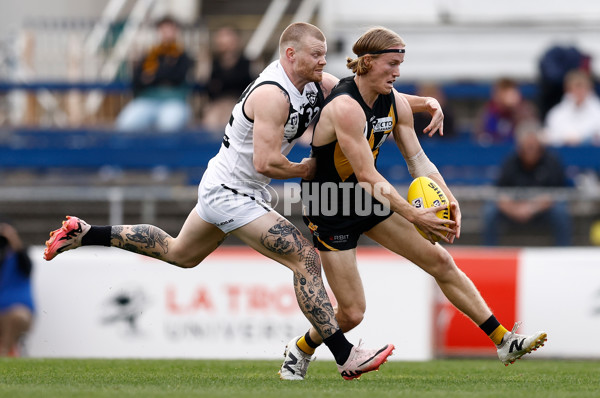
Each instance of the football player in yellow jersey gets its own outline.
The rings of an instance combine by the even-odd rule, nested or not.
[[[544,343],[546,339],[546,332],[538,332],[530,336],[515,334],[518,322],[510,333],[495,317],[473,283],[457,266],[448,251],[434,241],[434,235],[449,244],[460,236],[461,213],[457,202],[435,166],[425,155],[415,134],[411,109],[405,97],[396,91],[393,86],[405,57],[405,44],[402,38],[388,29],[379,27],[368,30],[358,39],[353,48],[356,58],[348,60],[347,65],[355,75],[341,80],[327,99],[315,126],[312,147],[317,163],[315,178],[311,181],[304,181],[302,186],[305,208],[305,220],[313,235],[313,242],[320,252],[324,271],[338,303],[336,315],[340,326],[345,333],[362,322],[366,301],[356,261],[356,248],[359,235],[364,234],[393,252],[406,258],[434,277],[445,296],[487,334],[496,346],[500,360],[507,365]],[[444,190],[451,204],[451,220],[441,220],[434,215],[440,208],[419,209],[410,205],[376,169],[375,162],[381,144],[389,135],[393,135],[413,177],[426,176],[432,179]],[[282,376],[304,377],[312,354],[322,340],[316,330],[312,329],[304,335],[292,339],[286,348],[286,358],[281,369]],[[320,198],[321,186],[337,184],[337,202]],[[371,198],[370,204],[358,206],[357,192],[366,191]],[[430,238],[426,240],[414,229],[414,224]],[[337,213],[324,208],[326,201],[328,207],[338,204]],[[366,192],[362,197],[367,202]]]

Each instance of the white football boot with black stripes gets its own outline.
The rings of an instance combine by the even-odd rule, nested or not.
[[[313,360],[312,356],[305,353],[299,349],[296,343],[303,336],[296,336],[287,345],[284,352],[284,361],[279,372],[280,378],[282,380],[304,380],[309,364]]]
[[[497,350],[498,356],[502,363],[506,366],[513,363],[524,355],[536,350],[540,347],[543,346],[547,339],[547,333],[542,331],[537,332],[530,336],[518,334],[515,333],[521,323],[520,322],[516,322],[512,330],[504,335],[501,345],[497,345]]]

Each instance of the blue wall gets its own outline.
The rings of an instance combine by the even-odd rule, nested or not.
[[[149,170],[157,166],[164,166],[172,170],[185,171],[189,184],[196,184],[200,179],[209,160],[217,153],[221,141],[202,131],[188,131],[175,134],[148,133],[144,134],[130,134],[97,130],[22,130],[0,131],[0,170],[28,169],[43,172],[68,172],[73,169],[94,171],[106,165],[127,170]],[[502,145],[482,147],[466,139],[449,140],[438,139],[421,142],[430,159],[439,167],[447,181],[452,184],[473,185],[491,184],[503,160],[512,149],[512,145]],[[571,177],[584,170],[600,171],[600,148],[591,146],[552,149],[558,152],[568,169]],[[404,184],[411,181],[404,161],[393,140],[389,140],[382,146],[377,167],[393,184]],[[292,160],[298,161],[309,154],[309,147],[296,145],[288,157]]]

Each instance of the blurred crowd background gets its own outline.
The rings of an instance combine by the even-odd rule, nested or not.
[[[356,38],[369,27],[381,24],[398,32],[407,43],[407,54],[396,86],[399,91],[434,97],[442,103],[446,116],[444,137],[421,137],[422,146],[441,171],[463,207],[463,236],[457,245],[577,246],[600,245],[600,100],[597,80],[600,70],[600,3],[583,0],[560,2],[506,0],[492,3],[473,0],[410,0],[404,1],[308,0],[4,0],[0,17],[0,213],[10,216],[26,245],[41,245],[64,214],[77,214],[93,224],[158,223],[173,235],[195,202],[196,186],[209,159],[217,152],[231,109],[246,85],[275,57],[280,32],[292,21],[308,21],[322,28],[328,39],[327,71],[339,77],[346,76],[345,61]],[[379,169],[404,193],[411,178],[397,149],[388,141],[379,160]],[[297,160],[309,153],[306,140],[289,155]],[[414,115],[417,134],[428,124],[427,115]],[[281,201],[285,192],[274,180]],[[302,229],[297,207],[296,223]]]

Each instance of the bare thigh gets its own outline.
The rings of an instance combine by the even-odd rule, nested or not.
[[[365,233],[365,235],[393,252],[402,256],[420,267],[427,272],[431,274],[440,266],[442,259],[448,259],[450,254],[439,244],[433,244],[422,237],[416,230],[414,225],[398,214],[394,214]]]
[[[446,249],[436,243],[435,245],[422,237],[416,230],[412,224],[398,214],[394,214],[365,234],[390,250],[404,257],[418,266],[435,278],[438,285],[444,294],[454,306],[470,318],[475,324],[479,325],[491,316],[491,311],[472,282],[456,265],[453,259]]]
[[[312,245],[292,223],[275,211],[271,211],[242,227],[233,231],[232,234],[238,237],[252,248],[264,255],[292,269],[296,268],[300,262],[304,262],[306,254],[313,251],[316,256],[316,251],[312,250]],[[320,273],[320,260],[317,259],[316,264],[319,268],[316,272]]]
[[[188,266],[194,266],[198,264],[218,247],[226,237],[226,234],[214,225],[203,220],[198,214],[195,209],[192,209],[178,235],[171,243],[171,253],[178,263]]]

